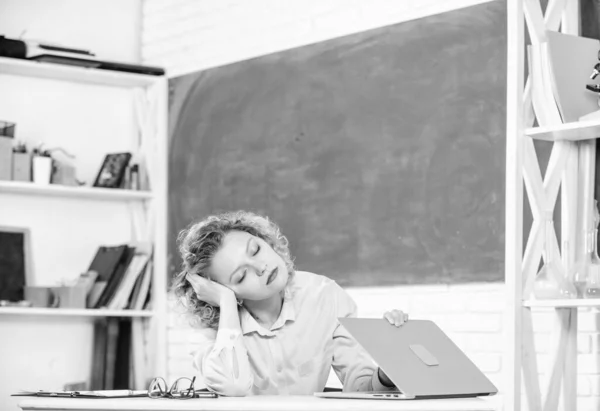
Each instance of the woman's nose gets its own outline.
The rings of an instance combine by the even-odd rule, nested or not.
[[[261,269],[257,270],[257,274],[259,277],[263,275],[267,270],[267,266],[268,265],[264,264]]]

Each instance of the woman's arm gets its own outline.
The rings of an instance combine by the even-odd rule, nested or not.
[[[333,333],[333,357],[332,366],[338,377],[343,384],[343,390],[351,392],[356,391],[383,391],[395,389],[394,387],[387,387],[382,384],[379,377],[378,368],[374,363],[370,356],[342,326],[338,322]],[[357,310],[356,305],[349,295],[337,284],[333,283],[332,288],[336,305],[336,322],[338,317],[356,317]]]
[[[243,340],[236,301],[234,297],[231,301],[222,301],[220,307],[220,315],[219,326],[214,343],[198,353],[194,359],[194,364],[201,373],[205,384],[211,390],[221,395],[230,396],[244,396],[250,393],[253,382],[253,377],[251,372],[246,349]]]
[[[243,341],[235,294],[229,288],[199,276],[188,275],[187,278],[199,299],[220,308],[219,326],[215,336],[196,353],[194,360],[194,365],[201,373],[207,387],[218,394],[229,396],[244,396],[249,393],[253,383],[253,379],[250,369],[247,352]]]

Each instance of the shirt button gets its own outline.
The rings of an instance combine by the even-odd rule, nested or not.
[[[230,336],[230,340],[234,340],[235,339],[235,335],[231,334]]]
[[[277,367],[277,372],[282,372],[282,367],[280,366]]]

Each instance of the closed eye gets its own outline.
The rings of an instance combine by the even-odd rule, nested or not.
[[[243,281],[246,275],[247,271],[248,270],[244,270],[241,276],[240,276],[238,281],[236,282],[239,284]]]
[[[247,270],[244,270],[242,274],[237,281],[237,285],[238,284],[242,283],[247,274]],[[256,243],[256,248],[254,252],[253,251],[252,256],[255,256],[260,252],[261,248],[260,244]]]

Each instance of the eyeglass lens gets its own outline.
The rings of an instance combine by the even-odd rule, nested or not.
[[[194,381],[186,377],[183,377],[176,380],[173,384],[169,392],[172,397],[177,398],[192,398],[194,395]]]
[[[152,398],[156,398],[164,396],[167,394],[167,385],[164,379],[160,377],[158,377],[153,379],[151,383],[148,391],[148,395]]]

